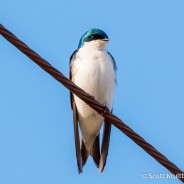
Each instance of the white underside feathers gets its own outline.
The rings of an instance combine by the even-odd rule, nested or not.
[[[73,82],[85,91],[91,95],[94,96],[97,101],[102,104],[107,106],[110,110],[112,109],[114,92],[115,84],[115,73],[112,59],[106,50],[101,50],[93,49],[90,47],[85,45],[77,51],[76,59],[73,61],[72,70],[72,74]],[[81,128],[82,138],[84,142],[87,149],[90,150],[92,146],[94,139],[98,135],[104,118],[91,108],[84,102],[74,95],[74,99],[76,103],[76,106],[78,111],[80,128]]]

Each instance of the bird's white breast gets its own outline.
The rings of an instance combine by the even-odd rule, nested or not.
[[[100,51],[96,50],[88,52],[84,50],[80,49],[78,52],[78,56],[76,59],[73,67],[75,68],[75,79],[74,83],[76,84],[89,94],[95,97],[96,100],[105,105],[110,109],[112,109],[113,98],[115,83],[115,73],[112,60],[109,54],[105,51]],[[88,110],[90,110],[85,106],[84,108],[84,104],[78,103],[80,101],[77,97],[76,101],[78,110],[83,116],[87,116],[89,114]]]

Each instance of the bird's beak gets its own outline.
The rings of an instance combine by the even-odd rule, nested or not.
[[[105,38],[103,39],[101,40],[103,41],[109,41],[109,39]]]

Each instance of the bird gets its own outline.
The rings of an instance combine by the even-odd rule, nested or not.
[[[80,39],[78,47],[73,53],[70,58],[70,75],[69,73],[70,80],[86,92],[92,96],[100,103],[106,107],[112,112],[112,108],[114,99],[114,94],[116,82],[116,64],[114,59],[112,55],[108,52],[107,48],[109,39],[107,35],[103,30],[96,28],[92,28],[83,34]],[[76,157],[78,169],[78,173],[82,173],[85,164],[89,156],[91,156],[100,173],[103,171],[105,166],[108,153],[110,138],[111,129],[111,125],[109,121],[103,118],[99,113],[94,110],[78,97],[70,91],[70,96],[71,108],[73,112],[74,136],[75,141]],[[100,130],[103,123],[103,132],[102,141],[100,141]]]

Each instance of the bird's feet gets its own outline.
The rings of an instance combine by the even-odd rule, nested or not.
[[[107,106],[105,105],[103,105],[103,109],[104,109],[102,113],[101,112],[102,117],[105,113],[109,113],[110,112]]]

